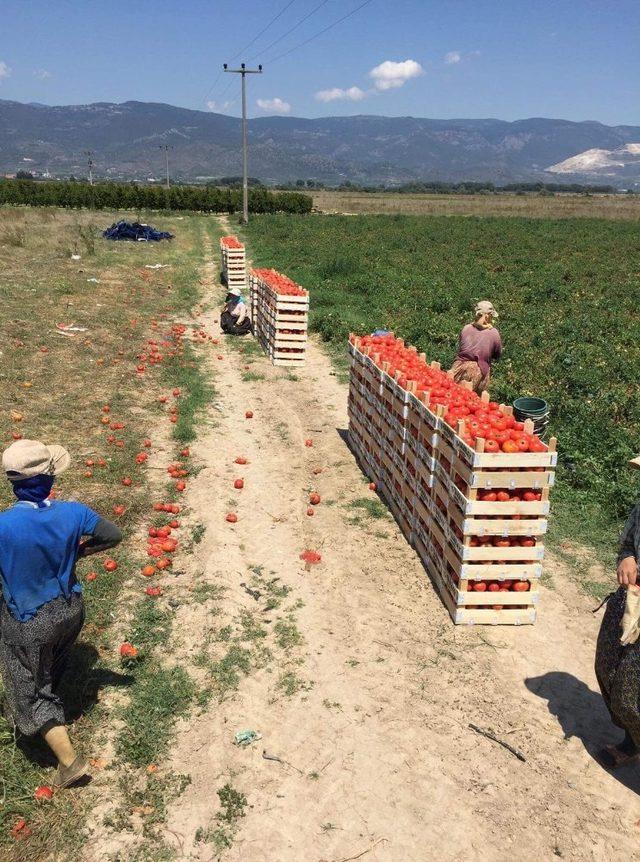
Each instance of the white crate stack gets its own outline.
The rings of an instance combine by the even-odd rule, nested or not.
[[[309,302],[308,292],[301,288],[289,279],[274,270],[255,269],[250,272],[250,299],[254,333],[274,365],[289,366],[301,366],[305,364],[307,337]]]
[[[223,278],[228,288],[237,288],[243,291],[246,287],[247,279],[245,245],[238,240],[236,236],[225,236],[220,239],[221,263]]]

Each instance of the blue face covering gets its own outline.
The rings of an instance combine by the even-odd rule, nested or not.
[[[55,480],[55,476],[40,474],[23,480],[12,482],[13,491],[18,500],[25,501],[36,504],[40,507],[45,507],[44,501],[49,497]]]

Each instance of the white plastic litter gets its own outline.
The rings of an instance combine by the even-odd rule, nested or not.
[[[87,328],[74,325],[76,324],[65,324],[59,323],[55,326],[61,333],[66,334],[76,332],[88,332]]]
[[[158,263],[159,264],[149,265],[150,264],[145,265],[145,268],[153,270],[155,270],[163,268],[169,268],[170,266],[169,264],[165,265]]]

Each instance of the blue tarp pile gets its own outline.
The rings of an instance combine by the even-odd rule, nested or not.
[[[174,235],[166,231],[159,231],[149,225],[137,223],[132,223],[121,220],[103,232],[103,237],[112,240],[153,241],[159,241],[165,239],[172,239]]]

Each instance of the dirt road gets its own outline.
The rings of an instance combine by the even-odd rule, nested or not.
[[[591,665],[599,617],[557,565],[551,564],[552,588],[543,589],[539,623],[535,627],[494,629],[454,627],[415,555],[393,522],[383,515],[345,443],[347,389],[335,378],[328,358],[312,340],[306,368],[292,375],[257,356],[249,365],[235,345],[223,341],[211,358],[218,391],[209,426],[193,451],[204,467],[190,485],[187,501],[206,532],[190,563],[191,588],[216,595],[216,603],[186,604],[178,610],[175,660],[193,665],[216,692],[204,710],[179,725],[170,767],[190,776],[191,783],[170,808],[165,841],[184,859],[254,862],[321,862],[362,858],[370,862],[412,862],[420,860],[639,859],[640,777],[631,769],[614,778],[599,768],[589,752],[616,738],[597,690]],[[227,785],[246,797],[247,807],[223,817],[217,791]],[[526,763],[468,728],[469,721],[493,731],[525,754]],[[201,316],[208,331],[218,332],[214,309],[222,294],[210,268],[211,308]],[[259,730],[262,739],[245,748],[232,744],[236,730]],[[298,557],[305,548],[320,551],[322,563],[307,567]],[[306,514],[311,489],[323,497],[312,518]],[[235,631],[246,662],[228,647]],[[239,516],[234,526],[224,520],[230,510]],[[233,490],[233,480],[244,478],[244,490]],[[236,682],[223,676],[232,664]],[[249,461],[245,467],[233,463],[239,455]],[[263,750],[285,762],[263,758]]]

